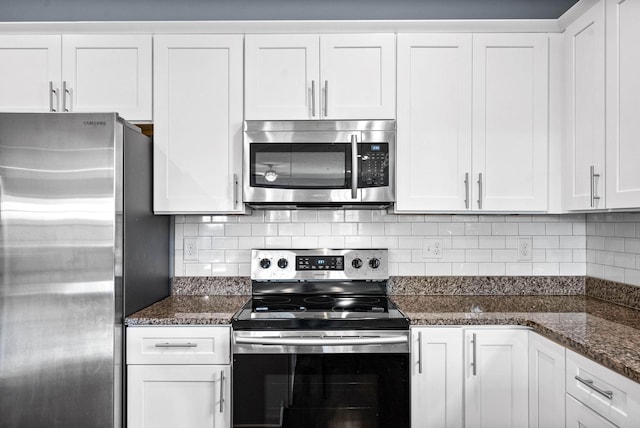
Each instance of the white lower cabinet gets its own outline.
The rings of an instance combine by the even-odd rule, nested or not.
[[[458,327],[447,328],[429,327],[416,327],[411,329],[412,347],[411,370],[412,428],[461,428],[463,424],[463,391],[462,372],[463,352],[462,339],[463,329]]]
[[[128,367],[128,427],[161,428],[187,427],[192,428],[213,428],[230,427],[230,365],[138,365]]]
[[[640,419],[640,384],[614,372],[599,364],[572,351],[566,350],[566,357],[567,425],[567,427],[584,426],[616,426],[622,428],[638,427]],[[603,420],[611,421],[611,424],[597,421],[601,420],[593,418],[583,409],[575,409],[575,403],[571,402],[572,397],[580,402],[582,407],[588,407]],[[582,423],[582,417],[588,422]],[[574,409],[569,411],[570,406]]]
[[[231,428],[231,377],[230,354],[230,326],[203,327],[197,326],[157,327],[127,327],[127,428],[173,428],[178,427],[201,428]]]
[[[529,332],[529,428],[560,428],[565,426],[565,348],[535,333]]]
[[[479,328],[477,329],[465,329],[464,385],[465,389],[465,428],[507,428],[528,427],[528,329],[487,329]]]
[[[566,428],[615,428],[617,427],[589,408],[572,397],[568,395],[566,398]]]

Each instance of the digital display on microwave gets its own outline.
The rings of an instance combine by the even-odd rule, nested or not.
[[[373,152],[377,152],[381,151],[381,145],[378,144],[374,145],[373,144],[370,146],[370,150]]]

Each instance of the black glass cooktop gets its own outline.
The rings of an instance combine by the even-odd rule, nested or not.
[[[348,296],[320,295],[260,295],[252,297],[232,318],[233,329],[346,329],[405,329],[409,327],[409,322],[405,315],[397,309],[396,305],[384,295]]]

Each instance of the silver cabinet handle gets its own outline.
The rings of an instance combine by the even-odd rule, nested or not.
[[[590,168],[591,200],[591,206],[593,209],[596,205],[596,200],[597,202],[600,198],[601,197],[597,196],[597,192],[596,179],[600,177],[600,174],[596,174],[595,171],[595,167],[592,165]]]
[[[238,185],[239,183],[237,174],[233,174],[233,194],[234,208],[237,208],[238,204]]]
[[[478,191],[479,189],[477,204],[478,202],[478,209],[482,209],[482,204],[483,194],[482,196],[483,188],[482,177],[482,173],[479,173],[478,178],[477,185],[478,183]]]
[[[220,401],[219,412],[223,414],[224,408],[224,400],[225,402],[224,395],[224,385],[225,381],[224,370],[221,370],[220,375]]]
[[[312,117],[316,117],[316,105],[315,86],[315,80],[312,80],[311,85],[311,111]]]
[[[465,177],[464,181],[465,187],[465,201],[464,199],[466,209],[469,209],[469,173],[465,173]]]
[[[358,152],[357,135],[351,135],[352,164],[351,190],[351,198],[357,198],[358,180]]]
[[[53,87],[53,83],[51,80],[49,83],[49,104],[50,112],[56,112],[58,111],[59,103],[59,97],[58,90]],[[54,102],[53,98],[55,94],[56,99],[55,108],[54,106]]]
[[[323,89],[324,95],[323,100],[324,106],[324,116],[327,117],[328,117],[328,81],[326,80],[325,79],[324,90]]]
[[[579,376],[575,376],[575,379],[586,386],[598,393],[611,400],[613,399],[613,391],[608,390],[604,390],[594,384],[594,381],[590,379],[586,379],[582,378]]]
[[[472,362],[471,360],[472,374],[475,376],[477,373],[477,360],[476,347],[477,349],[476,343],[477,339],[476,337],[476,333],[473,333],[471,342],[472,344]]]
[[[422,374],[422,332],[418,332],[418,368],[419,374]]]
[[[191,342],[183,343],[171,343],[167,342],[165,343],[156,343],[155,346],[157,348],[195,348],[198,346],[197,343],[189,343]]]
[[[62,98],[62,111],[67,112],[71,111],[68,107],[67,109],[66,100],[68,94],[70,97],[70,90],[67,85],[67,81],[63,81]],[[71,102],[69,102],[69,105],[71,105]]]

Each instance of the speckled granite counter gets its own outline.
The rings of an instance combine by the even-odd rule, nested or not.
[[[640,383],[640,311],[623,307],[585,296],[462,296],[396,295],[392,298],[403,312],[411,319],[413,325],[520,325],[530,327],[536,332],[600,363]],[[127,325],[196,325],[229,324],[232,316],[246,301],[249,296],[171,296],[126,318]]]
[[[129,326],[138,325],[205,325],[230,324],[232,315],[248,300],[250,296],[242,295],[232,295],[186,296],[171,296],[137,312],[126,318],[125,324]]]
[[[413,325],[520,325],[530,327],[538,333],[602,364],[640,383],[640,288],[586,277],[397,277],[390,281],[391,297],[410,319]],[[247,301],[250,290],[248,278],[180,278],[174,286],[173,295],[126,318],[126,325],[200,325],[229,324],[232,316]],[[605,302],[598,299],[610,300],[625,306]]]

